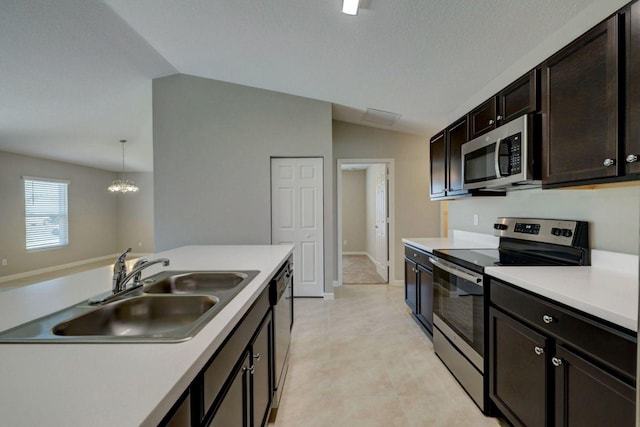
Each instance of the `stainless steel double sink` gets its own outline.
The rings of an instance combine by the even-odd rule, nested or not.
[[[86,300],[80,303],[0,333],[0,343],[81,343],[181,342],[190,339],[202,328],[260,272],[257,271],[164,271],[143,280],[144,286],[126,295],[121,299],[100,306],[90,305]]]

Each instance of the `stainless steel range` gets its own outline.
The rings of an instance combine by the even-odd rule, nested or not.
[[[485,412],[489,410],[488,384],[483,374],[488,371],[488,362],[484,356],[484,350],[488,345],[488,338],[485,333],[488,328],[488,295],[484,285],[487,281],[484,272],[485,266],[512,266],[589,265],[588,223],[580,221],[500,217],[494,225],[494,234],[500,237],[499,249],[457,249],[435,250],[432,258],[434,287],[433,316],[434,320],[433,339],[435,352],[481,409]]]

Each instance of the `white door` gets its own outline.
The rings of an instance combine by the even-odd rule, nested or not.
[[[294,244],[294,296],[309,296],[318,297],[324,295],[323,242],[323,158],[271,158],[272,244]]]
[[[376,202],[375,223],[376,230],[375,237],[375,245],[376,271],[382,277],[385,282],[388,282],[388,256],[387,209],[387,178],[386,165],[381,165],[376,168],[375,185]]]

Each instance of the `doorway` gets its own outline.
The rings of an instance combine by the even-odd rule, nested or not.
[[[293,254],[294,272],[294,297],[324,297],[324,268],[323,257],[324,251],[323,218],[323,158],[271,158],[271,222],[272,244],[291,244],[295,246]]]
[[[393,221],[393,159],[339,159],[337,167],[337,242],[338,280],[334,285],[339,286],[343,284],[388,284],[394,273],[394,269],[389,260],[393,258]]]

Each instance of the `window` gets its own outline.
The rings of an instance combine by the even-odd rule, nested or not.
[[[23,177],[24,181],[26,238],[26,250],[30,251],[60,247],[68,245],[68,181],[51,180],[41,178]]]

